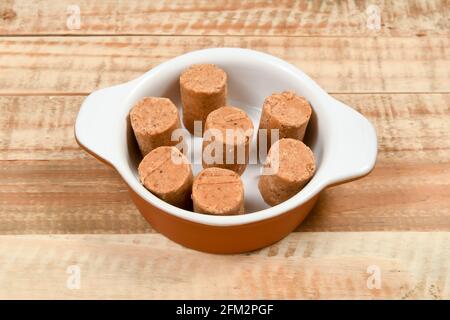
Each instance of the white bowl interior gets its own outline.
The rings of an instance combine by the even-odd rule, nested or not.
[[[310,183],[299,193],[308,192],[309,186],[322,176],[322,170],[327,140],[327,131],[322,126],[324,115],[318,116],[323,105],[323,97],[317,94],[317,87],[310,84],[308,79],[302,81],[297,73],[275,60],[268,60],[263,57],[254,55],[243,50],[239,56],[233,55],[201,54],[181,56],[157,67],[144,76],[127,98],[123,116],[126,124],[126,143],[122,144],[123,148],[119,151],[122,158],[127,163],[134,178],[139,181],[137,168],[141,158],[128,118],[129,111],[138,100],[146,96],[156,96],[170,98],[178,107],[182,116],[182,105],[180,100],[179,77],[182,71],[192,64],[199,63],[213,63],[225,70],[228,76],[228,99],[227,104],[238,107],[245,111],[253,121],[255,132],[251,146],[252,150],[256,150],[256,133],[259,123],[262,105],[265,98],[275,92],[290,90],[307,98],[313,108],[313,114],[308,127],[304,142],[311,148],[315,156],[317,171]],[[246,213],[252,213],[269,208],[260,195],[257,185],[262,164],[249,164],[242,177],[245,189],[245,205]],[[195,137],[192,142],[198,147],[189,150],[201,150],[201,138]],[[194,175],[201,171],[201,164],[193,164]],[[190,160],[199,161],[200,154],[196,153]]]

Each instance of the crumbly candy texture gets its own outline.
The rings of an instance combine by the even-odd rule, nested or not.
[[[249,157],[249,147],[253,132],[253,123],[247,114],[241,109],[231,106],[224,106],[210,113],[207,118],[205,126],[205,134],[211,129],[217,130],[222,133],[220,137],[214,137],[214,143],[221,143],[223,157],[221,163],[207,163],[203,160],[203,167],[218,167],[232,170],[240,175],[245,171]],[[203,151],[212,141],[203,140]],[[240,153],[244,154],[244,158],[239,157]],[[227,133],[232,135],[227,138]],[[227,156],[229,160],[227,164]]]
[[[173,147],[163,146],[155,149],[145,156],[138,168],[139,176],[142,184],[151,192],[163,200],[173,205],[186,209],[190,209],[190,199],[193,177],[191,166],[188,160],[177,148]]]
[[[260,178],[258,186],[262,196],[266,203],[273,206],[289,199],[301,190],[308,182],[314,174],[316,169],[314,155],[310,148],[300,141],[295,139],[284,138],[274,143],[269,152],[264,166],[263,173]]]
[[[206,119],[209,113],[216,109],[226,105],[227,87],[227,75],[224,70],[213,64],[197,64],[191,66],[182,73],[180,77],[180,93],[183,106],[183,122],[186,128],[189,132],[194,133],[194,121],[202,121],[202,128],[204,128]]]
[[[227,215],[244,214],[244,190],[242,182],[238,174],[230,170],[219,168],[208,168],[201,171],[194,180],[192,191],[192,197],[195,212],[216,215]]]
[[[266,145],[269,146],[276,141],[272,140],[271,130],[274,129],[279,130],[279,139],[288,138],[303,140],[312,113],[312,109],[308,101],[303,97],[299,96],[289,90],[281,93],[275,93],[265,99],[262,110],[259,129],[267,129],[267,136]]]
[[[180,78],[180,83],[185,89],[201,94],[210,94],[219,93],[223,90],[226,85],[227,77],[226,73],[220,68],[213,64],[196,64],[191,66],[183,72]]]
[[[171,146],[177,144],[179,141],[172,141],[171,137],[174,130],[180,128],[180,122],[177,108],[169,99],[165,98],[150,97],[146,97],[137,102],[130,113],[130,121],[137,141],[142,154],[144,156],[154,149],[160,146]]]

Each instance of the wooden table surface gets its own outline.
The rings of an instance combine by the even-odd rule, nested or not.
[[[1,0],[0,9],[0,298],[323,298],[351,298],[450,299],[450,7],[449,1],[310,1],[304,2],[226,1],[105,1],[71,0],[49,1]],[[251,48],[281,57],[302,69],[330,93],[368,117],[376,127],[379,141],[379,153],[375,170],[364,179],[326,189],[310,215],[296,231],[275,245],[252,253],[239,255],[210,255],[183,248],[155,232],[144,220],[131,202],[124,184],[113,170],[97,161],[78,147],[73,136],[74,120],[83,100],[91,91],[133,79],[161,62],[194,49],[223,46]],[[372,4],[378,5],[381,15],[381,30],[368,30],[366,9]],[[80,7],[81,29],[69,30],[67,23],[73,3]],[[67,285],[73,275],[72,266],[76,266],[80,287]],[[372,286],[375,275],[379,285]]]

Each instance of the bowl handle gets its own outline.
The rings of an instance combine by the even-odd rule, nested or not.
[[[335,185],[363,177],[371,172],[375,165],[377,154],[377,138],[375,129],[371,122],[357,111],[332,97],[331,98],[334,109],[333,114],[333,123],[335,123],[335,128],[332,132],[332,142],[330,153],[334,158],[330,160],[330,179],[327,185]]]
[[[117,145],[120,140],[120,128],[123,127],[120,122],[125,120],[122,114],[124,111],[122,107],[125,98],[137,79],[126,83],[94,91],[86,98],[82,104],[76,119],[75,128],[75,138],[78,144],[84,149],[98,159],[110,165],[115,166],[117,154]]]

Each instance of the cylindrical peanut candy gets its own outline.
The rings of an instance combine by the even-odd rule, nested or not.
[[[207,168],[202,171],[195,177],[192,190],[192,197],[194,210],[195,212],[215,215],[229,215],[244,214],[244,189],[240,176],[233,171],[219,168]]]
[[[185,209],[191,209],[192,205],[191,198],[191,194],[193,179],[191,165],[188,160],[176,147],[164,146],[155,149],[148,153],[141,162],[138,168],[139,175],[141,182],[148,190],[161,199],[175,206]]]
[[[315,162],[313,152],[302,141],[294,139],[286,138],[279,140],[273,144],[269,151],[258,186],[261,194],[266,203],[272,206],[276,205],[290,198],[300,191],[304,187],[314,174],[315,170]]]
[[[137,102],[130,113],[130,121],[137,141],[142,154],[144,156],[154,149],[161,146],[171,146],[176,145],[179,141],[172,141],[171,137],[174,130],[180,128],[180,122],[177,108],[168,98],[146,97]]]
[[[305,133],[312,111],[310,104],[304,97],[299,96],[294,93],[289,91],[285,91],[280,94],[275,93],[265,99],[262,110],[259,129],[267,129],[267,141],[259,141],[262,136],[258,135],[258,147],[260,147],[260,143],[266,143],[265,146],[266,150],[270,149],[271,144],[275,142],[275,136],[272,142],[272,129],[278,130],[279,139],[288,138],[303,140]]]
[[[251,120],[245,112],[238,108],[230,106],[224,106],[210,113],[206,119],[203,144],[203,153],[202,162],[204,168],[213,167],[218,167],[228,169],[234,171],[240,175],[243,173],[249,160],[249,146],[252,138],[253,130],[253,124]]]
[[[183,106],[183,122],[186,128],[190,133],[194,134],[194,121],[201,121],[203,129],[207,117],[210,112],[226,104],[227,86],[227,76],[224,70],[212,64],[195,64],[184,71],[180,77],[180,87],[181,99]]]

